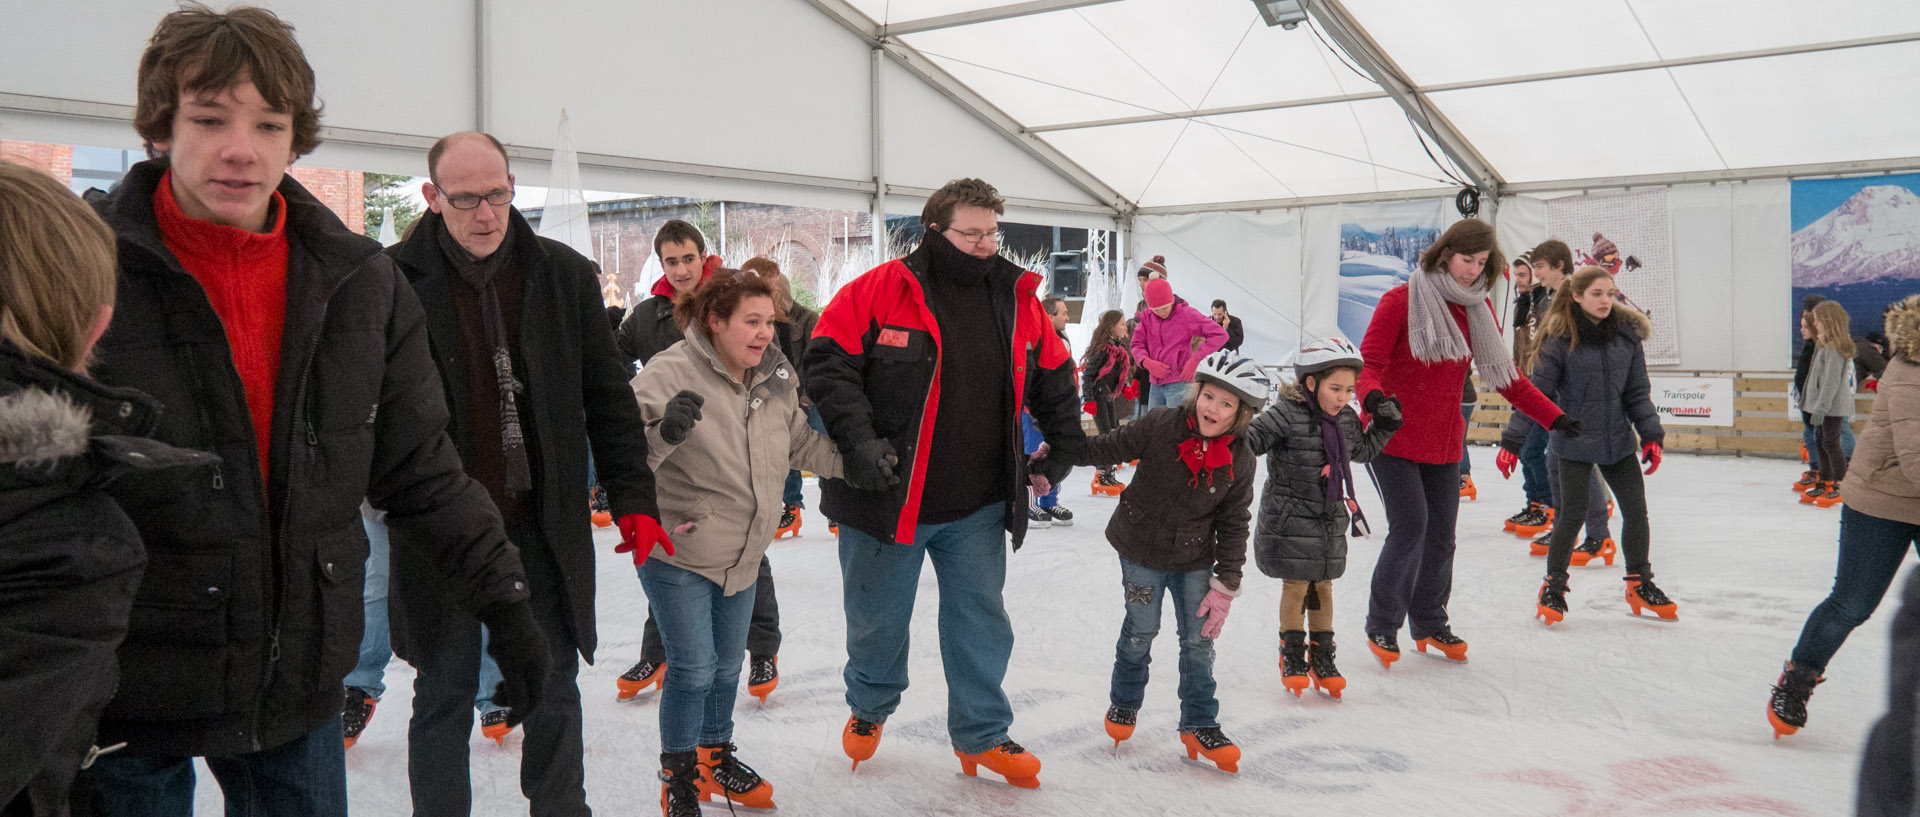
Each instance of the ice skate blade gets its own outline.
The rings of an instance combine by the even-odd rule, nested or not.
[[[1004,778],[1004,784],[1015,788],[1036,789],[1040,788],[1040,782],[1037,777],[1016,777],[1012,778]],[[984,785],[996,786],[1001,785],[1001,781],[993,778],[998,775],[988,770],[989,775],[970,775],[963,771],[955,774],[960,778]]]
[[[1183,763],[1201,768],[1218,774],[1237,775],[1237,764],[1231,764],[1231,768],[1227,767],[1216,766],[1213,762],[1200,758],[1183,759]]]
[[[705,808],[713,809],[718,812],[730,812],[771,813],[777,811],[777,805],[763,808],[747,805],[738,801],[731,801],[715,798],[710,795],[703,794],[699,800],[699,805]]]
[[[1629,611],[1626,615],[1630,618],[1641,621],[1665,624],[1674,624],[1678,622],[1677,612],[1671,617],[1658,615],[1650,609],[1646,609],[1643,613],[1639,611]]]
[[[1423,656],[1450,663],[1459,664],[1464,664],[1468,662],[1468,657],[1463,653],[1458,657],[1453,657],[1443,650],[1436,646],[1429,650],[1426,645],[1416,642],[1416,652]]]

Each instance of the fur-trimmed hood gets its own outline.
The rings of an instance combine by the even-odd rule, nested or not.
[[[1895,303],[1886,315],[1885,330],[1888,340],[1888,351],[1890,356],[1900,356],[1920,363],[1920,295],[1910,295]]]
[[[91,411],[85,407],[75,405],[68,396],[31,387],[11,394],[0,395],[0,466],[33,467],[52,464],[84,454],[89,446]]]

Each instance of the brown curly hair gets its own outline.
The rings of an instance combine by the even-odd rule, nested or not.
[[[1460,254],[1472,255],[1484,251],[1490,253],[1477,285],[1490,286],[1495,279],[1506,271],[1508,265],[1502,252],[1497,245],[1494,228],[1488,223],[1474,219],[1462,219],[1449,226],[1419,257],[1420,265],[1427,273],[1444,272],[1453,255]]]
[[[173,121],[182,95],[211,98],[243,82],[251,82],[274,112],[292,115],[292,151],[303,157],[320,145],[318,133],[322,106],[315,101],[315,76],[289,24],[267,9],[240,5],[220,14],[201,4],[189,2],[162,18],[139,61],[134,127],[152,152],[154,143],[172,140]]]
[[[744,299],[757,296],[767,297],[777,305],[779,301],[772,284],[760,274],[750,270],[722,268],[717,270],[690,293],[685,293],[676,298],[674,304],[674,319],[684,333],[696,327],[703,333],[707,332],[709,318],[731,319]]]

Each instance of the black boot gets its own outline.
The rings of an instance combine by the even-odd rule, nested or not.
[[[1345,680],[1334,662],[1336,649],[1333,632],[1327,631],[1311,632],[1309,674],[1316,688],[1335,698],[1339,698],[1345,686]]]
[[[1298,630],[1288,630],[1281,633],[1281,643],[1280,666],[1284,686],[1297,697],[1310,685],[1308,674],[1310,668],[1307,657],[1307,632]]]
[[[1568,609],[1566,601],[1567,578],[1548,575],[1545,580],[1538,594],[1537,602],[1536,617],[1540,618],[1549,626],[1563,620]]]
[[[1776,732],[1776,737],[1793,734],[1805,725],[1807,718],[1806,706],[1815,686],[1825,681],[1818,669],[1788,661],[1773,690],[1769,707],[1769,719]]]
[[[661,753],[660,760],[662,768],[658,776],[662,782],[661,799],[663,817],[698,817],[700,813],[698,775],[696,768],[698,756],[696,751]]]

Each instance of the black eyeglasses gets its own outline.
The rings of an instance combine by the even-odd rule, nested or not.
[[[515,198],[515,192],[513,188],[503,190],[498,190],[483,194],[470,194],[448,195],[442,190],[442,196],[448,204],[456,209],[465,210],[475,210],[483,200],[489,205],[498,206],[509,204]]]

